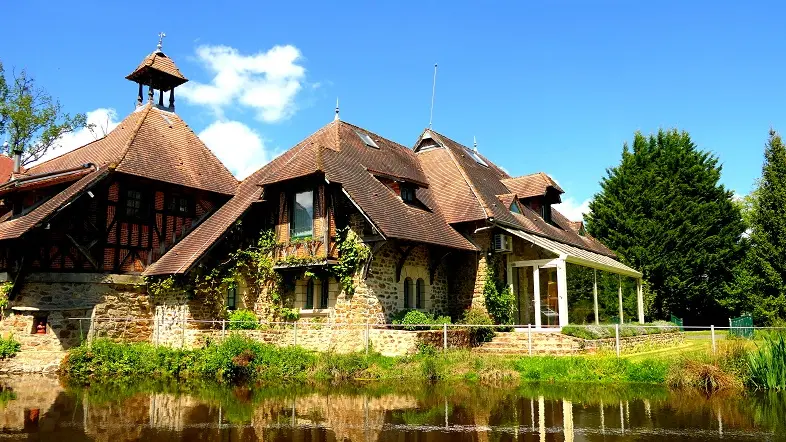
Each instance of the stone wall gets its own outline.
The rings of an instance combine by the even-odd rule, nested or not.
[[[22,344],[22,350],[61,351],[77,345],[89,335],[132,341],[148,341],[151,336],[151,303],[141,283],[143,278],[121,275],[32,273],[21,282],[15,298],[11,301],[0,322],[0,334],[5,335],[12,333],[15,339]],[[35,334],[34,324],[39,321],[46,321],[46,334]],[[129,318],[123,321],[107,321],[111,318]],[[69,318],[92,318],[83,320],[74,320]]]
[[[492,341],[481,345],[477,350],[483,353],[508,354],[528,354],[531,347],[533,355],[564,355],[594,353],[601,351],[615,352],[616,348],[615,339],[586,340],[571,336],[565,335],[557,331],[541,332],[532,332],[530,337],[528,332],[515,332],[499,332]],[[620,338],[621,352],[637,352],[653,347],[663,347],[677,345],[683,342],[685,336],[681,333],[666,333]]]

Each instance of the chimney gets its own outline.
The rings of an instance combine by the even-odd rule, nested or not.
[[[21,160],[22,152],[19,150],[15,150],[12,155],[13,161],[13,174],[17,174],[21,173]]]

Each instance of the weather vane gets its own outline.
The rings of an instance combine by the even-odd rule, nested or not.
[[[166,35],[163,31],[158,34],[159,38],[157,47],[157,51],[161,53],[162,49],[163,38],[167,36]]]

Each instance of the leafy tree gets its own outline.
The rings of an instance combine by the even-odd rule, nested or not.
[[[0,63],[0,134],[8,134],[10,152],[22,152],[22,166],[40,159],[48,150],[56,148],[59,137],[86,126],[86,118],[84,114],[77,114],[73,116],[63,112],[61,104],[44,90],[36,85],[35,80],[22,71],[19,75],[12,75],[10,79],[6,79],[2,63]]]
[[[631,149],[624,144],[620,165],[607,170],[607,176],[602,179],[600,192],[594,196],[586,222],[588,231],[618,253],[622,261],[642,271],[654,296],[652,312],[656,317],[664,318],[671,314],[705,324],[726,317],[718,301],[725,296],[724,289],[732,279],[732,268],[745,252],[741,238],[745,228],[739,208],[733,201],[733,195],[719,183],[721,167],[716,156],[697,148],[686,132],[660,130],[656,135],[635,134]]]
[[[762,176],[749,198],[753,209],[749,211],[749,237],[750,247],[745,258],[736,269],[736,276],[725,304],[736,313],[748,312],[753,314],[758,323],[773,323],[780,319],[786,318],[786,246],[786,150],[781,137],[771,129],[768,142],[765,147]]]

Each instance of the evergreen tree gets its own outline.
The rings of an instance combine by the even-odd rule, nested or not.
[[[758,323],[770,324],[780,319],[786,319],[786,149],[781,138],[775,131],[771,130],[764,154],[764,161],[761,178],[750,198],[752,209],[749,216],[750,247],[744,261],[736,268],[736,278],[725,304],[736,313],[751,312]]]
[[[673,314],[694,323],[725,322],[725,312],[718,303],[733,277],[732,268],[744,253],[741,237],[745,229],[738,206],[733,203],[732,193],[719,184],[721,168],[716,157],[697,148],[686,132],[660,130],[657,135],[646,136],[636,132],[632,147],[624,146],[620,164],[608,170],[601,182],[601,191],[594,196],[586,221],[587,231],[618,253],[621,260],[643,272],[653,294],[653,314],[661,319]]]

